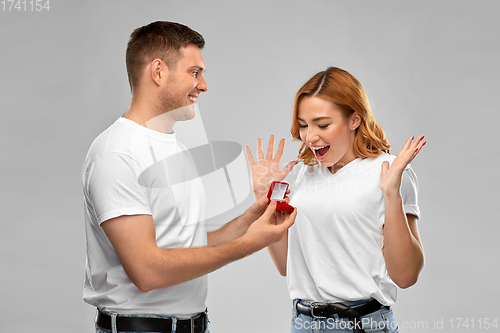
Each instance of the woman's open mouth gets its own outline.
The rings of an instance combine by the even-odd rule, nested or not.
[[[315,155],[318,160],[321,160],[325,158],[330,148],[330,146],[326,145],[327,146],[317,147],[311,147]]]

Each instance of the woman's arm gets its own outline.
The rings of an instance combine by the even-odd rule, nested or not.
[[[401,180],[403,172],[406,167],[415,157],[425,144],[423,137],[419,137],[413,142],[413,137],[409,138],[390,167],[387,161],[382,164],[382,168],[380,180],[380,184],[384,197],[385,213],[384,236],[384,256],[388,273],[392,280],[401,288],[407,288],[416,283],[418,276],[424,265],[424,254],[423,247],[418,232],[416,216],[404,213],[402,198],[400,192]]]
[[[422,244],[418,233],[417,220],[416,216],[404,213],[401,198],[384,198],[386,212],[384,230],[384,256],[388,273],[392,280],[401,288],[408,288],[416,283],[420,272],[424,265],[424,253]]]
[[[252,180],[252,186],[256,199],[266,195],[272,181],[282,181],[286,176],[298,162],[296,161],[289,162],[283,170],[279,170],[280,161],[284,151],[285,140],[283,138],[280,142],[276,154],[273,159],[274,151],[274,136],[270,136],[267,153],[265,159],[262,147],[262,140],[258,138],[257,157],[257,161],[255,161],[248,146],[246,148],[248,160],[251,168]],[[288,230],[281,239],[269,245],[268,250],[278,271],[282,276],[286,276],[287,251],[288,247]],[[288,196],[284,199],[288,202]],[[277,216],[279,224],[280,218]],[[287,189],[287,194],[290,192]]]
[[[270,255],[278,271],[282,276],[286,276],[287,262],[288,238],[288,230],[284,234],[281,239],[267,246]]]
[[[274,136],[271,134],[268,146],[267,154],[265,158],[264,157],[262,146],[262,140],[258,138],[257,157],[257,161],[254,161],[250,148],[247,145],[246,149],[248,161],[251,169],[252,184],[253,190],[256,200],[267,194],[272,181],[282,181],[298,162],[294,161],[289,162],[283,170],[279,171],[281,158],[284,151],[285,139],[280,140],[280,141],[276,154],[273,159],[274,151]]]

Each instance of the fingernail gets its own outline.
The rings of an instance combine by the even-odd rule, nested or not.
[[[421,140],[423,140],[425,136],[423,136],[422,135]]]
[[[420,149],[418,148],[416,148],[415,151],[416,152]]]
[[[428,142],[424,141],[422,145],[423,146]]]

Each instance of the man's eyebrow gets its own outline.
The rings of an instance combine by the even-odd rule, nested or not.
[[[206,69],[200,66],[193,66],[189,69],[192,70],[196,69],[202,72],[206,72]]]

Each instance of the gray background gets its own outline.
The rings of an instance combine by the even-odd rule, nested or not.
[[[207,68],[208,93],[202,94],[198,104],[210,140],[230,140],[255,148],[256,139],[274,134],[288,139],[284,162],[295,158],[299,145],[290,138],[291,108],[295,92],[311,75],[331,65],[347,69],[360,80],[368,92],[374,112],[397,152],[409,135],[425,135],[428,144],[412,165],[420,180],[422,218],[419,223],[426,254],[426,265],[416,286],[400,291],[395,313],[400,325],[408,332],[436,330],[462,332],[485,330],[485,318],[499,318],[499,225],[495,207],[498,203],[498,95],[500,6],[497,1],[224,1],[50,1],[50,12],[0,11],[0,120],[2,228],[0,234],[0,331],[93,332],[94,309],[82,301],[85,250],[80,168],[91,141],[127,109],[130,97],[124,61],[126,44],[132,29],[156,20],[179,21],[202,33],[208,43],[203,53]],[[279,276],[265,250],[209,275],[209,304],[213,332],[285,332],[289,330],[291,305],[284,278]],[[221,224],[240,213],[252,202],[249,198],[244,204],[210,222]],[[458,318],[469,318],[469,329],[458,327]]]

